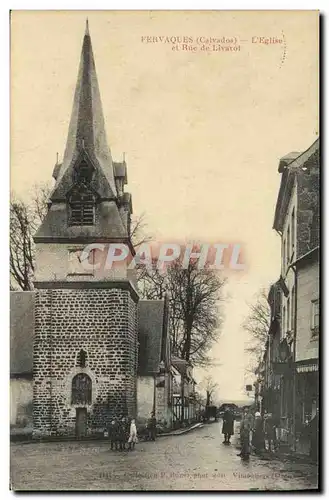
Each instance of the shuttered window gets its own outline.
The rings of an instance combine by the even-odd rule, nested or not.
[[[69,217],[69,221],[70,225],[75,226],[80,226],[93,225],[95,222],[95,198],[92,192],[88,190],[89,189],[81,185],[80,189],[71,194],[69,202],[69,208],[70,212]]]

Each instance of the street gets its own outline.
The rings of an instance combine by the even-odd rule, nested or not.
[[[221,420],[179,436],[161,437],[155,442],[142,442],[137,444],[135,451],[111,452],[108,443],[102,442],[43,443],[11,444],[11,477],[12,489],[17,490],[150,490],[299,490],[317,488],[317,467],[308,463],[307,458],[303,461],[265,460],[252,455],[249,461],[243,461],[237,455],[238,435],[233,436],[231,446],[222,445]]]

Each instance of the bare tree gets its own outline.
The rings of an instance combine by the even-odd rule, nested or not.
[[[141,245],[148,242],[152,239],[151,235],[146,232],[147,225],[145,212],[140,215],[134,216],[131,217],[130,232],[130,237],[134,248],[137,249]]]
[[[253,304],[249,304],[249,313],[242,325],[243,329],[248,333],[248,340],[245,347],[245,352],[251,356],[251,371],[254,372],[255,367],[259,362],[264,350],[265,345],[267,338],[270,325],[270,309],[267,298],[267,292],[265,289],[261,289],[258,293],[255,301]]]
[[[215,382],[211,376],[210,374],[203,379],[201,385],[204,389],[206,392],[206,406],[210,406],[212,401],[212,397],[215,391],[219,388],[218,383]]]
[[[205,366],[209,365],[210,359],[208,354],[211,347],[218,337],[220,333],[222,322],[221,310],[222,292],[225,282],[217,271],[209,268],[199,269],[197,261],[190,261],[187,267],[182,266],[182,262],[178,259],[166,269],[166,273],[162,274],[158,269],[154,260],[151,271],[145,265],[141,272],[139,283],[143,298],[160,299],[167,293],[169,298],[170,310],[170,329],[173,353],[194,365]]]
[[[10,205],[10,262],[11,288],[14,289],[18,288],[24,291],[33,290],[33,282],[35,249],[33,237],[40,224],[48,210],[47,202],[50,194],[50,186],[47,184],[34,185],[33,195],[29,204],[12,194]]]

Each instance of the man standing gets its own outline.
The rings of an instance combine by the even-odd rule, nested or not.
[[[224,434],[224,440],[223,444],[230,444],[230,439],[231,437],[234,433],[234,417],[233,413],[230,409],[229,407],[225,407],[225,409],[223,417],[222,434]]]
[[[154,441],[155,441],[156,437],[156,420],[154,412],[152,412],[148,424],[148,439]]]
[[[275,423],[273,418],[272,413],[269,413],[265,414],[264,424],[265,432],[265,439],[267,440],[268,446],[268,451],[275,451],[276,449],[276,434]]]

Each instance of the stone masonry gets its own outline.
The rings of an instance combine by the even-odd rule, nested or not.
[[[104,430],[113,416],[123,415],[136,416],[137,342],[137,305],[129,291],[114,288],[108,289],[84,289],[39,289],[36,293],[36,314],[35,318],[33,404],[34,437],[54,435],[69,436],[75,434],[76,408],[84,405],[72,405],[72,378],[79,373],[86,373],[92,381],[92,404],[86,404],[87,412],[87,433],[91,435]],[[86,363],[84,368],[78,366],[78,354],[83,349],[86,353]]]

